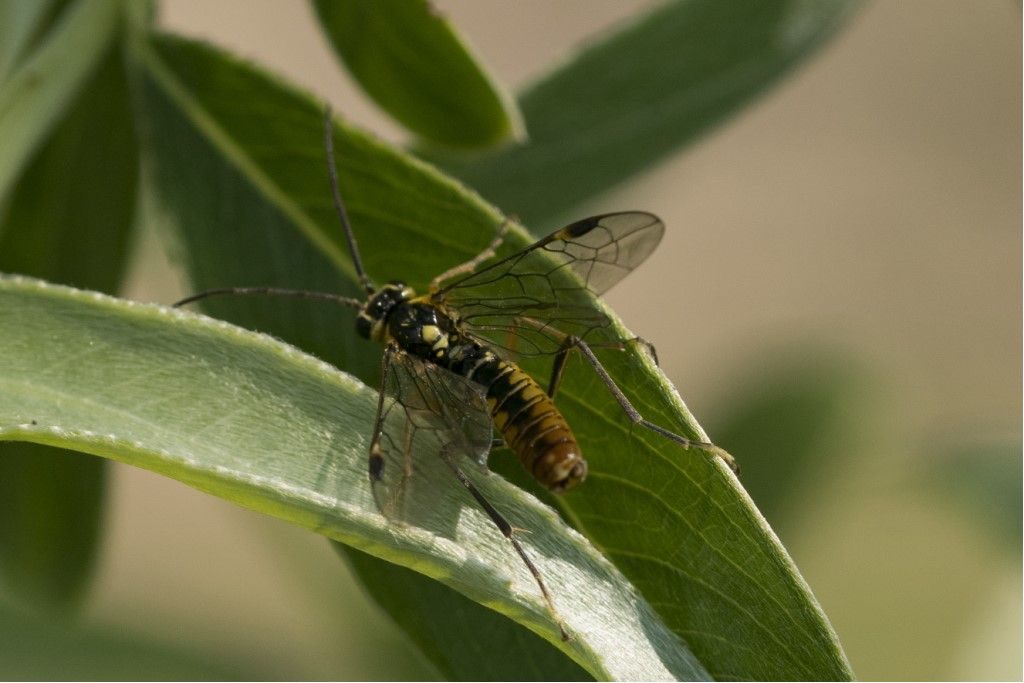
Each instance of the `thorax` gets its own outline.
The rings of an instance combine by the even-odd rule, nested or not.
[[[388,335],[406,352],[443,367],[472,380],[473,369],[500,361],[494,353],[462,331],[455,320],[442,308],[421,300],[414,300],[397,305],[388,318]]]

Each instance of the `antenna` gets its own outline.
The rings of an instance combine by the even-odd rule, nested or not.
[[[333,302],[357,310],[361,310],[363,304],[360,300],[326,292],[286,289],[271,287],[236,287],[232,288],[211,289],[189,296],[171,305],[176,308],[200,300],[217,296],[248,295],[261,295],[280,296]]]
[[[362,310],[364,304],[360,300],[332,293],[269,287],[232,287],[206,290],[187,297],[173,304],[175,308],[204,299],[220,296],[261,295],[287,297],[332,302],[357,311]],[[339,190],[334,158],[333,131],[330,105],[325,107],[324,120],[324,142],[326,150],[328,171],[330,179],[334,204],[346,236],[355,269],[361,285],[368,294],[373,294],[375,290],[363,267],[358,249]]]
[[[327,164],[333,199],[336,211],[345,233],[354,266],[361,285],[368,294],[373,294],[375,290],[374,286],[365,272],[354,234],[340,193],[334,156],[333,130],[331,109],[329,103],[324,109],[324,144],[326,152]]]

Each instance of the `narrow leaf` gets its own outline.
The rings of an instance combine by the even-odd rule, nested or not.
[[[0,222],[0,269],[110,292],[118,290],[127,262],[129,237],[134,219],[138,158],[128,99],[127,83],[120,51],[111,45],[75,100],[17,181]],[[82,598],[92,572],[101,532],[106,463],[44,446],[19,443],[0,443],[0,563],[5,581],[19,597],[55,607],[72,607]]]
[[[660,6],[630,26],[594,41],[568,62],[527,89],[518,97],[530,138],[528,143],[464,165],[452,160],[445,167],[495,204],[522,217],[527,224],[541,223],[550,229],[552,218],[565,217],[574,206],[658,162],[736,112],[812,54],[841,25],[855,3],[848,0],[793,2],[789,0],[676,0]]]
[[[52,10],[56,0],[38,0],[34,2],[24,2],[17,0],[0,0],[0,83],[4,82],[9,74],[32,41],[37,32],[45,23],[48,15]]]
[[[800,348],[787,351],[779,349],[753,363],[740,382],[733,384],[726,403],[719,408],[713,431],[719,444],[730,451],[744,454],[742,476],[745,487],[766,517],[779,529],[803,498],[802,493],[815,484],[822,469],[826,464],[824,454],[842,452],[843,447],[863,424],[863,417],[856,409],[861,383],[854,359],[838,355],[825,355],[820,349]]]
[[[1021,552],[1022,518],[1017,512],[1022,506],[1021,483],[1022,479],[1021,442],[1015,438],[975,435],[971,438],[945,436],[931,439],[930,456],[918,484],[973,521],[1004,548],[1019,557]],[[976,430],[963,430],[970,434]]]
[[[0,574],[7,594],[19,602],[58,611],[76,606],[88,586],[96,556],[102,521],[106,468],[102,461],[48,446],[21,442],[1,442],[0,447]]]
[[[0,150],[0,199],[4,198],[36,150],[42,143],[106,51],[114,36],[120,8],[119,0],[77,0],[73,5],[66,8],[40,45],[20,63],[16,70],[0,87],[0,138],[4,143]]]
[[[520,138],[522,134],[519,113],[511,99],[492,78],[445,17],[426,0],[312,0],[322,27],[339,57],[364,90],[386,111],[402,124],[429,143],[458,148],[486,147]]]
[[[138,166],[138,154],[127,89],[127,81],[119,50],[111,46],[77,98],[13,187],[6,210],[0,219],[0,270],[19,273],[113,293],[120,284],[126,266],[134,217]]]
[[[1,278],[0,283],[0,439],[22,440],[80,450],[155,471],[236,503],[306,527],[360,549],[427,574],[547,637],[599,679],[704,679],[707,674],[622,576],[582,537],[563,524],[550,509],[498,477],[473,470],[470,475],[489,498],[512,515],[513,523],[531,529],[521,540],[549,582],[572,642],[562,643],[532,578],[469,495],[445,484],[451,476],[431,453],[417,453],[425,490],[437,494],[410,501],[407,524],[390,524],[377,510],[365,480],[366,426],[373,420],[377,394],[353,378],[276,340],[193,314],[137,304],[21,278]]]

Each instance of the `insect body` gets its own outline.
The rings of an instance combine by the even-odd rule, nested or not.
[[[368,472],[376,505],[388,517],[400,517],[417,469],[412,452],[433,451],[490,517],[531,572],[564,639],[568,638],[540,573],[517,539],[511,524],[484,496],[462,469],[462,457],[485,465],[496,432],[538,482],[555,493],[567,491],[583,481],[588,469],[572,430],[553,402],[569,355],[578,352],[595,371],[633,425],[649,429],[685,447],[701,448],[733,464],[730,456],[710,443],[690,440],[643,418],[607,373],[592,349],[623,349],[642,340],[622,337],[608,317],[592,306],[591,298],[604,292],[648,257],[660,240],[664,227],[658,217],[645,212],[610,213],[578,221],[503,259],[494,259],[503,231],[479,256],[436,277],[422,296],[398,280],[376,288],[363,269],[359,250],[338,189],[333,150],[333,130],[328,112],[324,132],[332,194],[359,280],[368,297],[363,300],[327,293],[263,287],[209,290],[182,300],[176,306],[216,295],[268,294],[330,301],[357,311],[356,328],[359,335],[383,344],[381,387],[369,451]],[[551,376],[546,389],[517,365],[514,358],[538,356],[553,357]]]
[[[502,358],[485,344],[464,332],[446,310],[426,297],[415,298],[412,290],[400,282],[391,282],[370,299],[357,318],[357,330],[364,336],[375,341],[394,345],[410,355],[443,368],[480,386],[485,396],[490,416],[505,442],[516,454],[525,468],[543,485],[554,492],[562,492],[576,486],[586,475],[587,467],[573,433],[551,398],[533,378],[513,363]],[[384,455],[378,451],[371,451],[371,480],[379,480]]]

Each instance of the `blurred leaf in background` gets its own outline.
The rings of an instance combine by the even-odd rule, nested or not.
[[[23,171],[82,88],[98,63],[114,42],[120,10],[119,0],[74,0],[57,14],[49,8],[30,18],[4,27],[3,38],[13,40],[18,46],[10,51],[17,60],[0,85],[0,138],[6,141],[0,152],[0,200],[4,200]],[[53,19],[45,32],[37,30],[49,18]],[[26,53],[23,47],[38,38],[31,51]],[[3,11],[4,16],[18,14],[12,7]],[[23,55],[20,60],[14,56],[19,53]]]
[[[64,622],[50,621],[37,615],[13,610],[0,604],[0,673],[6,680],[132,680],[142,677],[148,680],[269,680],[284,678],[280,674],[264,669],[256,670],[237,662],[227,662],[224,658],[155,643],[103,629],[70,627]]]
[[[465,151],[519,141],[524,133],[516,105],[468,48],[466,42],[435,6],[425,0],[409,0],[405,2],[367,2],[360,0],[313,0],[322,28],[343,64],[371,98],[393,117],[428,144],[459,148]]]
[[[117,37],[117,23],[108,16],[114,9],[81,0],[61,3],[4,3],[5,11],[23,17],[20,35],[6,35],[8,73],[18,79],[19,68],[44,69],[42,78],[77,93],[51,131],[41,129],[49,119],[37,115],[39,107],[54,107],[53,100],[39,101],[26,115],[42,140],[14,185],[0,216],[0,269],[110,293],[118,291],[127,265],[134,217],[139,155],[130,111],[127,78]],[[43,445],[9,442],[0,444],[0,574],[13,595],[56,609],[75,607],[86,592],[100,544],[106,480],[106,462]],[[82,39],[95,43],[100,55],[95,67],[76,74],[70,64],[89,64],[89,53],[67,32],[95,33]],[[18,126],[18,120],[0,115],[0,139],[10,139],[4,125]],[[78,83],[53,74],[65,71],[82,80]],[[18,61],[17,52],[28,54]]]
[[[791,516],[800,512],[806,490],[814,486],[828,469],[829,459],[850,450],[850,442],[864,425],[861,395],[863,382],[855,361],[837,352],[830,354],[823,348],[808,347],[803,349],[776,349],[759,356],[759,362],[746,364],[733,381],[723,381],[723,394],[709,420],[716,442],[731,453],[743,453],[741,477],[745,488],[776,531],[782,535]]]
[[[580,203],[653,166],[733,115],[807,59],[843,25],[858,3],[851,0],[821,0],[813,2],[722,0],[679,0],[661,5],[630,23],[591,42],[566,62],[518,95],[529,139],[525,143],[472,162],[436,157],[443,167],[503,210],[517,215],[542,234],[553,229]]]
[[[971,520],[1005,551],[1020,559],[1023,528],[1021,510],[1024,503],[1022,499],[1022,445],[1020,441],[985,437],[986,430],[978,430],[976,438],[972,440],[960,435],[935,441],[924,472],[920,473],[921,481],[930,492]]]

